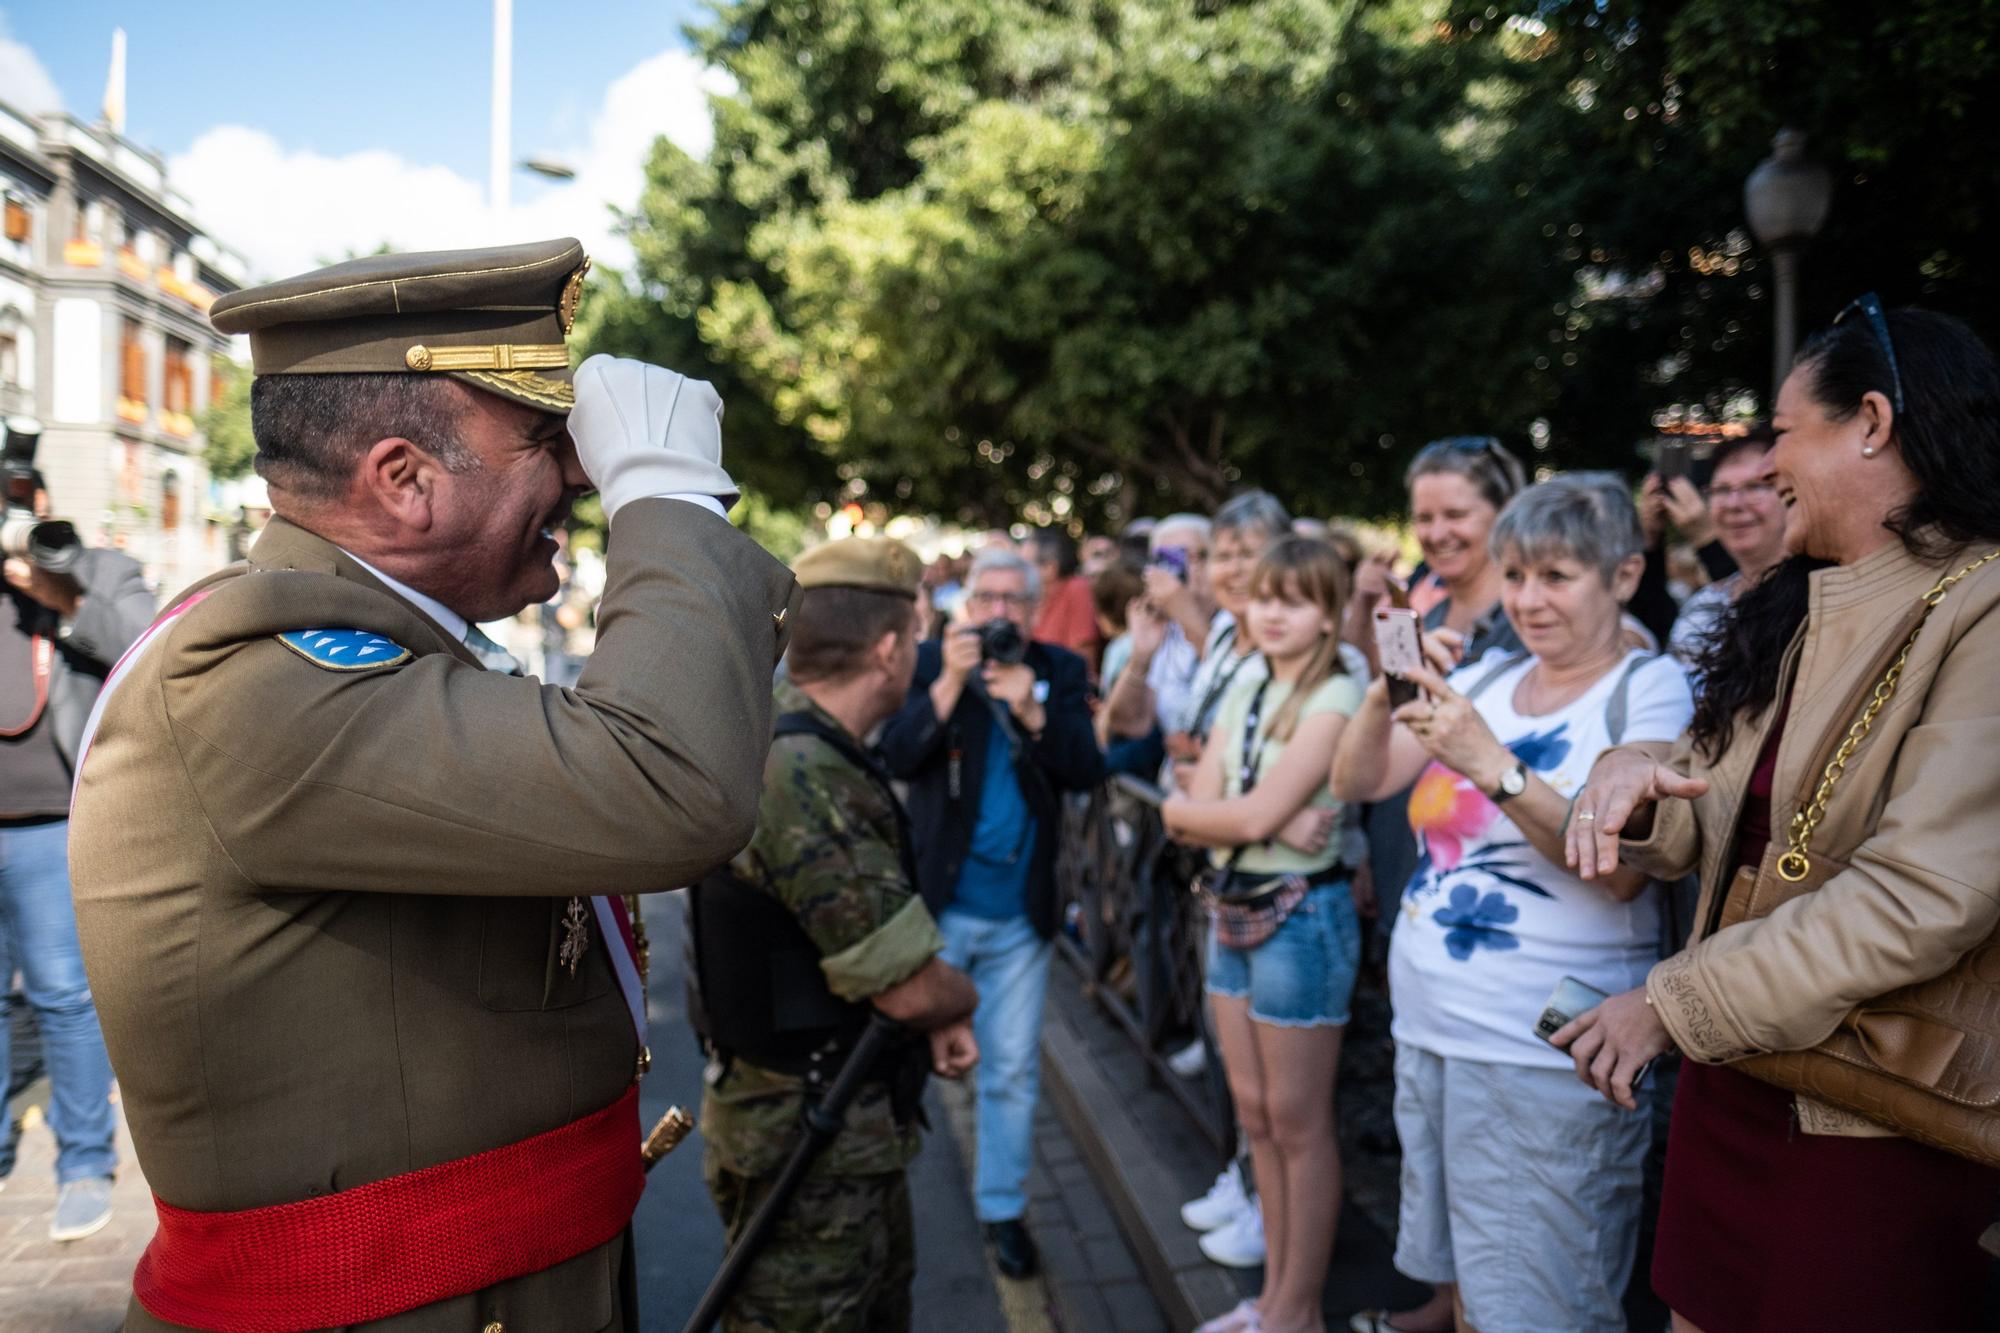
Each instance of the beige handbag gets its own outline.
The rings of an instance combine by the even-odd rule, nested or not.
[[[1907,1137],[1990,1166],[2000,1166],[2000,928],[1941,975],[1855,1007],[1829,1038],[1812,1049],[1748,1057],[1732,1065],[1766,1082],[1880,1123]],[[1758,867],[1740,869],[1725,896],[1717,927],[1766,916],[1781,904],[1816,889],[1848,867],[1812,850],[1811,843],[1846,765],[1896,691],[1913,646],[1929,615],[1958,581],[2000,556],[1996,550],[1938,582],[1911,613],[1907,635],[1821,771],[1816,788],[1791,821],[1783,850],[1773,841]]]

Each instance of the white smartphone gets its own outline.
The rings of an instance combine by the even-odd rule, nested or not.
[[[1389,606],[1378,606],[1373,612],[1373,629],[1379,664],[1387,679],[1391,705],[1400,706],[1419,697],[1419,687],[1408,678],[1410,671],[1423,667],[1420,619],[1414,610]]]

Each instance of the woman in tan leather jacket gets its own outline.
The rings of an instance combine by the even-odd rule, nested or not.
[[[1865,1002],[1947,971],[2000,923],[2000,448],[2000,367],[1970,329],[1950,317],[1908,309],[1887,314],[1868,296],[1806,346],[1778,394],[1772,463],[1779,480],[1789,558],[1734,603],[1700,667],[1706,682],[1689,734],[1674,748],[1629,746],[1607,752],[1572,805],[1567,857],[1586,879],[1628,864],[1665,879],[1699,871],[1702,891],[1689,946],[1653,968],[1644,987],[1612,998],[1559,1032],[1585,1081],[1627,1106],[1634,1071],[1671,1047],[1687,1055],[1674,1107],[1652,1281],[1682,1333],[1978,1328],[1988,1264],[1976,1241],[2000,1202],[2000,1173],[1912,1141],[1860,1115],[1778,1088],[1729,1065],[1748,1056],[1814,1048]],[[1739,866],[1769,866],[1788,846],[1787,831],[1911,627],[1917,606],[1948,584],[1911,648],[1900,679],[1826,801],[1809,849],[1847,867],[1767,913],[1727,891]]]

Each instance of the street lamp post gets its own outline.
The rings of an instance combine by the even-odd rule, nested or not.
[[[1805,135],[1787,127],[1775,135],[1772,153],[1753,170],[1744,185],[1744,208],[1752,234],[1771,252],[1776,278],[1775,290],[1773,396],[1789,369],[1797,341],[1797,297],[1799,253],[1825,223],[1831,202],[1832,178],[1827,169],[1805,157]]]

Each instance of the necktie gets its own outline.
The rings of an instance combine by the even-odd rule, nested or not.
[[[484,633],[476,624],[471,624],[463,640],[466,645],[488,670],[515,676],[523,675],[522,665],[515,657]]]

